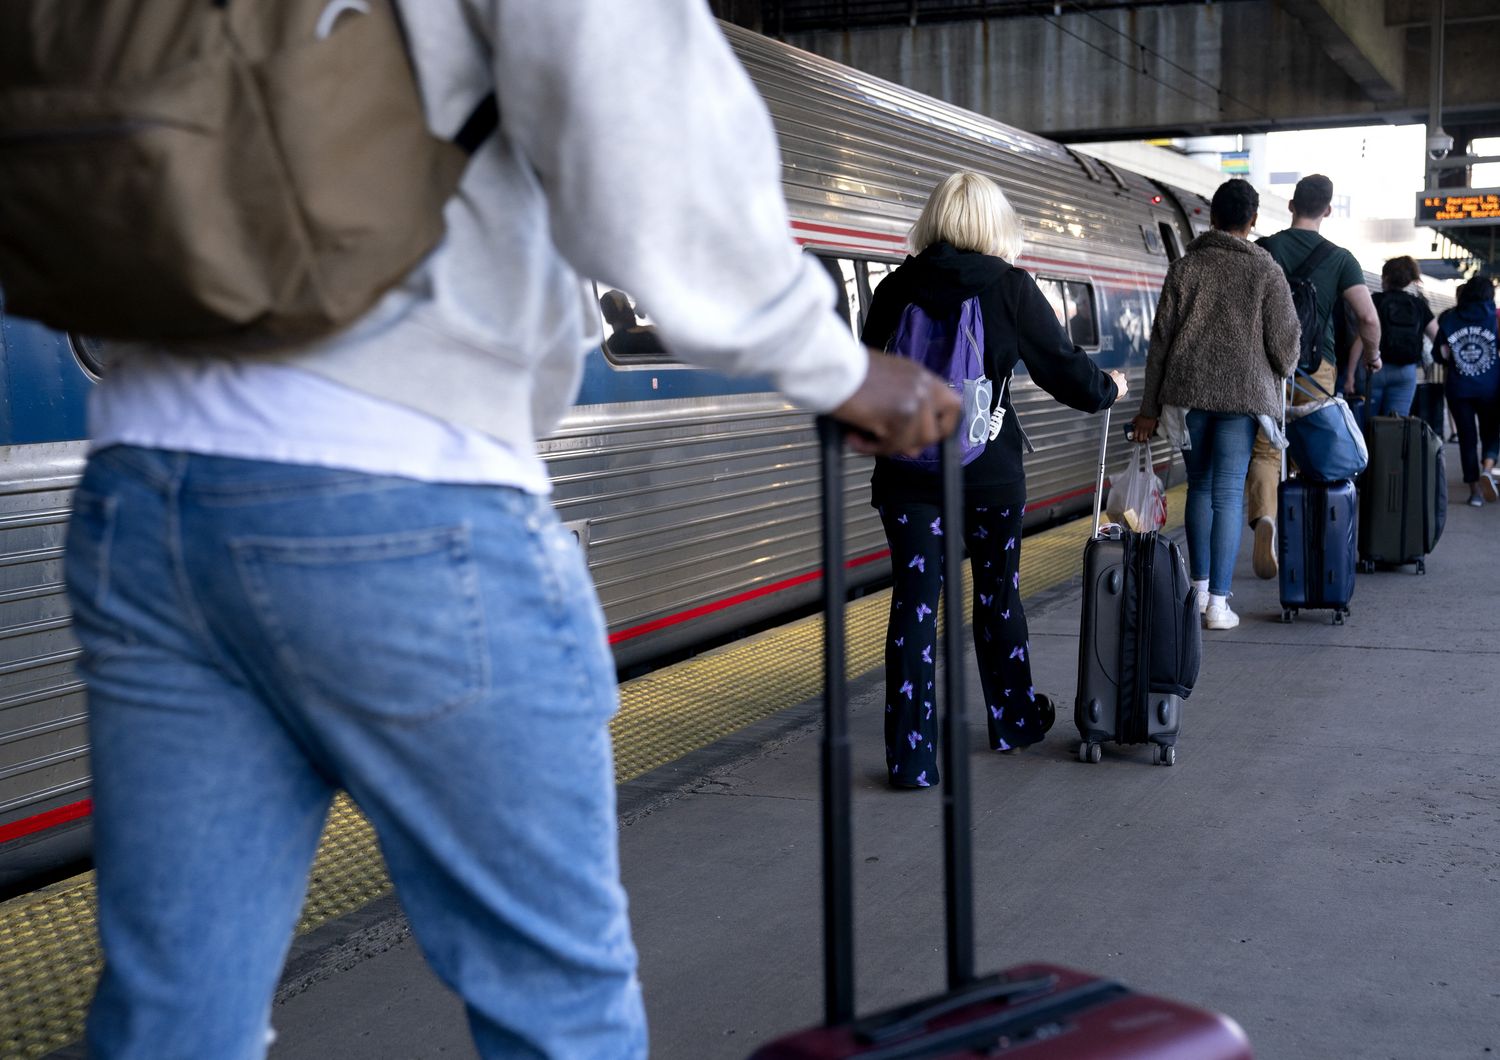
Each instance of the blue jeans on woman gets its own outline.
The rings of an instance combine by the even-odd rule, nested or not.
[[[1185,418],[1192,447],[1183,451],[1188,483],[1185,517],[1191,577],[1196,581],[1209,580],[1209,594],[1228,597],[1241,537],[1245,483],[1258,426],[1254,417],[1246,414],[1193,410]]]
[[[613,762],[607,725],[618,699],[600,610],[581,554],[545,499],[507,488],[434,484],[336,470],[116,446],[94,454],[76,493],[65,568],[88,691],[94,774],[94,836],[103,970],[86,1027],[91,1057],[244,1060],[265,1056],[274,990],[301,907],[330,800],[344,788],[373,824],[404,909],[430,965],[464,1000],[480,1056],[645,1057],[644,1015],[618,868]]]
[[[1367,383],[1369,390],[1367,416],[1406,416],[1410,414],[1418,379],[1416,365],[1386,365],[1372,374],[1361,364],[1357,370],[1356,385],[1362,389]]]

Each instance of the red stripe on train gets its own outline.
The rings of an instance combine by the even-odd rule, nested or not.
[[[609,643],[614,644],[723,610],[759,598],[820,579],[822,571],[813,571],[779,582],[770,584],[694,608],[687,611],[665,616],[609,635]],[[853,568],[889,557],[889,549],[884,549],[846,561],[846,567]]]
[[[0,844],[67,823],[90,815],[92,811],[92,799],[87,799],[25,818],[0,827]]]
[[[609,635],[609,644],[616,644],[649,633],[727,609],[743,603],[820,579],[820,572],[814,571],[716,601],[682,612],[662,617]],[[1049,498],[1029,503],[1025,506],[1025,512],[1041,509],[1091,494],[1094,487],[1088,486]],[[889,549],[883,549],[848,561],[846,566],[852,568],[890,557]]]
[[[609,643],[614,644],[679,624],[741,604],[820,579],[822,572],[814,571],[641,624],[609,635]],[[92,800],[87,799],[0,826],[0,844],[8,842],[92,815]],[[1078,498],[1092,493],[1092,487],[1085,487],[1050,498],[1027,504],[1025,510],[1030,511]],[[848,561],[845,566],[853,568],[888,558],[890,550],[882,549]]]
[[[796,229],[807,231],[847,236],[868,240],[893,243],[903,247],[906,242],[906,236],[865,231],[844,227],[793,220],[790,225]]]

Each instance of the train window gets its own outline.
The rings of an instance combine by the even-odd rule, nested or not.
[[[603,349],[609,360],[621,365],[670,363],[674,360],[661,343],[656,332],[656,328],[643,309],[624,292],[616,289],[609,289],[600,294],[599,303],[604,323]]]
[[[1059,324],[1066,327],[1068,316],[1061,282],[1056,280],[1038,277],[1036,283],[1056,315]]]
[[[100,339],[73,334],[69,334],[69,344],[76,359],[87,374],[96,380],[102,378],[108,366],[108,362],[105,343]]]
[[[884,279],[897,267],[891,263],[870,261],[865,263],[868,291],[872,295]]]
[[[895,269],[895,265],[887,262],[869,261],[857,262],[861,296],[860,328],[861,332],[868,313],[874,291],[887,276]]]
[[[1070,281],[1062,284],[1066,298],[1067,312],[1067,329],[1072,340],[1076,345],[1084,347],[1098,347],[1099,337],[1092,284]]]
[[[1086,282],[1039,278],[1035,281],[1075,345],[1086,347],[1098,347],[1099,337],[1092,284]]]
[[[855,263],[848,259],[816,255],[842,293],[836,296],[835,313],[853,328],[859,319],[859,304],[858,279]]]

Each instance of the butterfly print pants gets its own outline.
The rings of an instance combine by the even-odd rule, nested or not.
[[[936,621],[942,580],[944,528],[937,505],[918,503],[890,503],[879,509],[892,556],[893,588],[885,651],[885,738],[887,767],[892,785],[923,788],[938,783],[938,693],[935,687]],[[1027,626],[1021,604],[1019,562],[1023,505],[967,508],[964,542],[972,570],[974,586],[972,624],[991,749],[997,751],[1037,742],[1042,736],[1032,683]]]

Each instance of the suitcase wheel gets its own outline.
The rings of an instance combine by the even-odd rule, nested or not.
[[[1375,562],[1371,560],[1362,560],[1358,565],[1359,572],[1367,574],[1374,573],[1376,568]]]
[[[1296,614],[1296,611],[1292,609],[1284,608],[1281,613],[1280,621],[1285,624],[1289,624],[1293,622]]]
[[[1152,763],[1167,766],[1174,766],[1176,759],[1175,746],[1165,746],[1158,744],[1152,744]]]
[[[1335,609],[1333,613],[1332,618],[1332,624],[1341,626],[1345,624],[1345,618],[1348,613],[1346,610]]]
[[[1425,575],[1426,571],[1425,563],[1425,559],[1419,559],[1416,563],[1416,573],[1419,575]]]
[[[1102,759],[1102,748],[1100,744],[1081,741],[1078,746],[1077,753],[1079,760],[1084,763],[1099,763]]]

